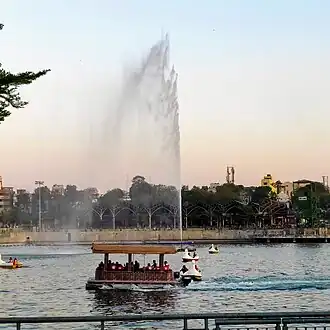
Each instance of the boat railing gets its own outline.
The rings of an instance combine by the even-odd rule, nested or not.
[[[152,270],[148,271],[137,271],[117,270],[113,271],[103,270],[96,270],[95,279],[99,280],[120,281],[173,281],[174,279],[173,272],[171,271]]]
[[[166,321],[167,327],[175,329],[191,330],[196,328],[197,322],[200,329],[209,330],[213,329],[218,330],[229,330],[233,329],[238,330],[258,329],[263,330],[294,330],[301,329],[316,330],[320,329],[325,330],[330,330],[330,312],[286,312],[242,313],[206,313],[184,314],[177,313],[169,314],[156,314],[120,315],[98,316],[36,317],[26,316],[28,317],[4,317],[0,318],[0,324],[10,324],[15,325],[17,330],[21,329],[23,324],[39,324],[62,323],[83,323],[88,324],[97,323],[101,325],[100,329],[104,330],[107,322],[111,326],[127,324],[131,327],[138,324],[140,329],[145,322],[148,323],[151,321],[158,322],[164,326],[162,322]],[[45,325],[46,330],[48,325]]]

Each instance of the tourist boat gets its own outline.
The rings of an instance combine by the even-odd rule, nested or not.
[[[219,252],[219,251],[218,247],[216,247],[212,244],[210,248],[209,249],[209,254],[218,254]]]
[[[89,290],[105,289],[124,290],[149,289],[155,290],[160,289],[165,289],[177,286],[185,286],[189,285],[191,281],[198,280],[194,272],[186,273],[175,272],[170,269],[165,269],[165,263],[164,259],[165,255],[176,254],[176,247],[157,245],[118,245],[93,243],[92,248],[92,252],[98,254],[104,254],[103,266],[95,268],[95,277],[88,280],[86,284],[86,289]],[[158,255],[158,265],[157,269],[153,269],[143,268],[135,271],[132,267],[133,259],[133,255]],[[123,267],[121,270],[115,269],[109,264],[109,255],[116,255],[118,254],[126,254],[128,257],[128,267]]]
[[[23,264],[19,262],[18,262],[15,264],[14,264],[11,262],[6,262],[2,260],[1,255],[0,253],[0,268],[3,269],[13,269],[22,268],[23,266]]]

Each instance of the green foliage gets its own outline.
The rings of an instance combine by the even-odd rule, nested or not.
[[[49,69],[40,71],[35,73],[30,71],[18,73],[15,74],[5,70],[0,62],[0,123],[5,120],[6,117],[10,116],[11,113],[9,109],[12,108],[17,108],[15,109],[23,108],[29,103],[21,99],[19,92],[19,87],[25,85],[29,85],[34,81],[42,76],[46,75],[50,71]],[[2,30],[4,24],[0,24],[0,30]]]
[[[11,107],[17,109],[25,107],[28,103],[27,101],[23,101],[20,96],[18,89],[21,86],[30,84],[37,79],[42,76],[46,75],[50,70],[43,70],[36,73],[30,72],[25,72],[14,74],[7,71],[3,69],[0,63],[0,122],[4,121],[6,117],[10,116],[11,112],[7,109]]]
[[[292,199],[293,207],[297,214],[300,222],[306,222],[306,224],[310,226],[315,225],[319,225],[325,221],[330,219],[330,196],[329,192],[323,184],[319,182],[311,182],[311,183],[299,188],[295,191]]]
[[[144,177],[136,176],[133,180],[128,192],[116,188],[110,190],[103,195],[98,196],[93,188],[79,191],[75,185],[68,185],[64,188],[54,187],[50,189],[46,187],[37,188],[31,196],[24,192],[17,196],[17,213],[5,213],[2,218],[8,224],[16,223],[21,224],[38,223],[39,198],[39,191],[42,213],[42,218],[50,224],[56,222],[59,226],[75,228],[78,223],[80,228],[85,228],[92,224],[96,227],[112,227],[115,218],[116,228],[123,227],[171,227],[177,218],[178,225],[179,211],[179,191],[174,187],[170,186],[149,184]],[[194,186],[190,189],[185,188],[181,190],[182,202],[182,219],[184,227],[245,228],[270,227],[277,226],[278,222],[284,221],[288,227],[295,218],[312,219],[306,224],[310,226],[317,224],[316,219],[330,219],[330,195],[323,185],[318,183],[313,183],[312,185],[301,188],[296,191],[293,200],[294,207],[289,203],[281,203],[272,195],[269,187],[247,187],[231,184],[224,184],[214,188]],[[298,197],[307,195],[308,199],[298,203]]]
[[[256,187],[254,191],[252,193],[252,201],[258,203],[262,203],[264,200],[274,196],[271,196],[271,188],[268,186],[258,186],[260,187]]]

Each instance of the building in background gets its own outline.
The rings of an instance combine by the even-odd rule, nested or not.
[[[13,205],[14,191],[12,187],[4,187],[3,184],[2,178],[0,175],[0,213],[11,210],[13,207]]]
[[[53,184],[51,192],[53,196],[63,196],[65,191],[64,185]]]
[[[221,186],[220,183],[210,183],[208,190],[209,192],[216,193],[217,189],[217,188]]]
[[[267,187],[269,187],[271,190],[271,192],[277,194],[277,191],[276,182],[274,182],[271,174],[266,174],[261,180],[260,186]]]

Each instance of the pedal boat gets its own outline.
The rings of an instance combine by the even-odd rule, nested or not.
[[[216,247],[212,244],[208,251],[210,255],[211,254],[218,254],[219,252],[219,251],[218,247]]]
[[[188,249],[185,249],[184,253],[182,257],[182,262],[184,263],[194,261],[198,261],[199,259],[199,257],[196,253],[195,256],[191,256],[189,252],[188,253]]]
[[[184,279],[184,277],[191,278],[192,281],[198,281],[196,282],[202,281],[202,275],[200,270],[197,270],[196,263],[193,259],[192,262],[190,264],[190,268],[187,269],[189,270],[182,275]]]

